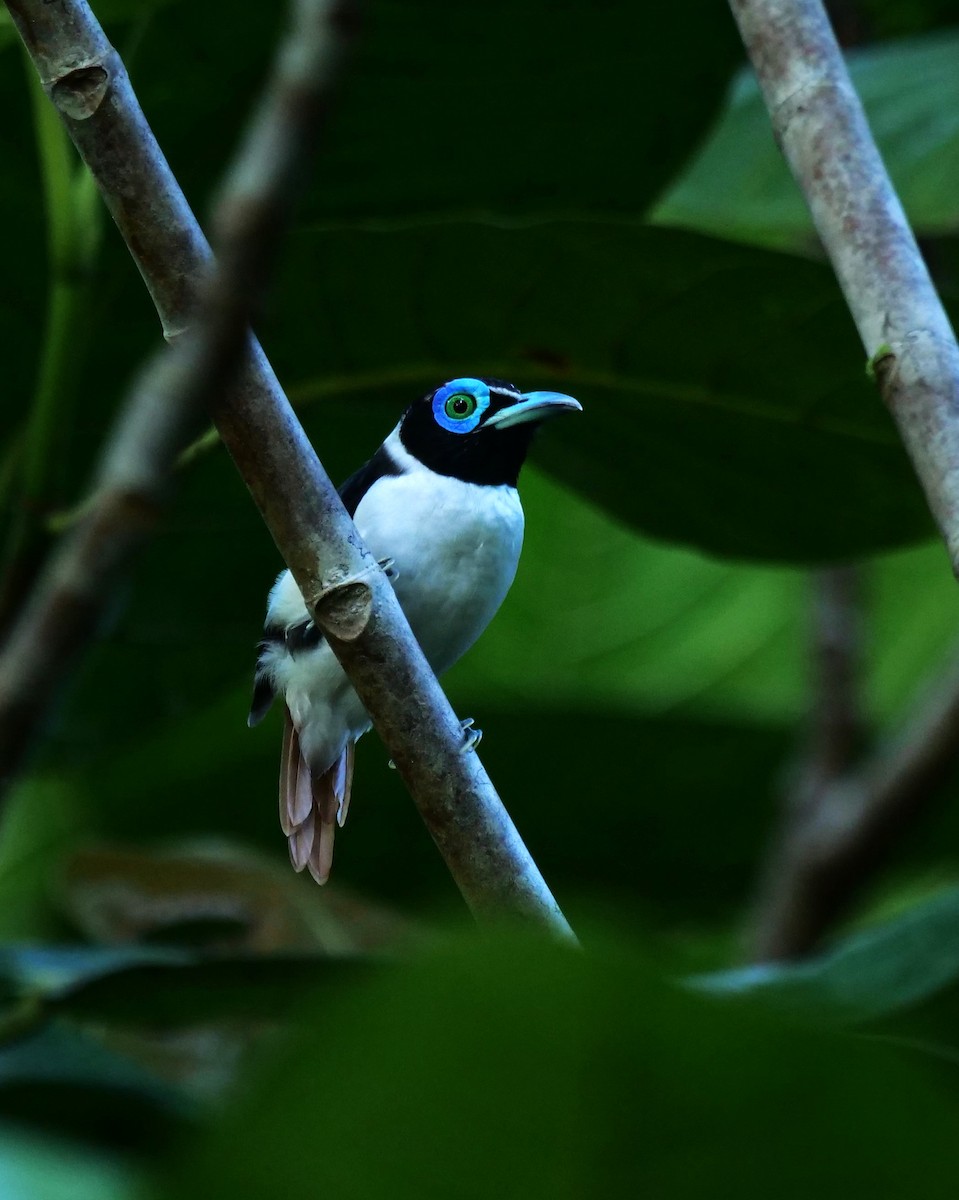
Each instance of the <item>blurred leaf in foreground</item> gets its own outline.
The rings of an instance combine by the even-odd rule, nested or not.
[[[296,1040],[266,1066],[250,1094],[187,1156],[163,1195],[185,1198],[283,1196],[287,1200],[316,1196],[318,1188],[340,1197],[502,1196],[513,1197],[769,1195],[771,1179],[783,1200],[860,1195],[887,1197],[914,1195],[918,1177],[924,1198],[952,1197],[959,1179],[954,1153],[957,1104],[931,1087],[928,1063],[835,1033],[814,1033],[779,1024],[754,1005],[733,1007],[666,987],[630,957],[570,953],[539,944],[510,940],[450,949],[432,960],[392,970],[316,1006]]]

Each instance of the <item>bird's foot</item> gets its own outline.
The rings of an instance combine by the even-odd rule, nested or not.
[[[290,626],[285,631],[285,645],[288,652],[292,655],[313,649],[323,640],[323,636],[311,618]]]
[[[395,565],[395,560],[390,557],[379,560],[378,564],[388,579],[393,580],[398,578],[399,573]]]
[[[466,753],[475,750],[481,741],[483,736],[483,731],[473,727],[474,722],[474,718],[470,717],[463,720],[460,723],[464,738],[463,744],[461,748],[461,752]],[[393,770],[397,769],[394,762],[391,758],[387,764],[389,769]]]
[[[481,729],[473,728],[474,718],[470,717],[465,719],[460,722],[464,737],[464,743],[461,749],[463,753],[475,750],[481,741],[484,734]]]

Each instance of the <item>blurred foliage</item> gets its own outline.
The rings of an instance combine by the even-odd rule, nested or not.
[[[736,968],[740,931],[781,797],[801,754],[810,705],[808,565],[853,558],[863,564],[863,708],[871,731],[893,729],[950,652],[958,628],[956,587],[891,424],[865,376],[862,349],[771,138],[724,5],[683,0],[648,14],[625,1],[467,5],[370,0],[357,50],[259,332],[331,475],[341,479],[377,446],[411,396],[451,374],[491,372],[578,395],[585,415],[546,429],[522,480],[528,539],[515,588],[480,646],[448,675],[450,698],[486,731],[481,753],[541,868],[587,946],[583,955],[525,942],[511,931],[477,940],[433,846],[373,735],[360,745],[354,803],[329,889],[291,875],[275,820],[276,716],[252,734],[243,720],[266,589],[281,563],[224,451],[207,437],[187,456],[169,513],[116,600],[5,814],[0,850],[0,1197],[317,1195],[769,1195],[947,1196],[955,1193],[958,781],[945,780],[939,813],[902,842],[896,862],[821,956],[795,967]],[[0,147],[7,403],[0,408],[0,543],[8,556],[20,521],[41,550],[70,522],[133,370],[159,334],[145,291],[112,230],[102,237],[56,128],[35,118],[7,18],[0,22]],[[124,56],[150,121],[193,203],[203,215],[269,62],[283,6],[106,0],[96,6]],[[954,14],[935,0],[835,4],[854,74],[948,305],[958,300]],[[81,272],[66,273],[39,200],[44,188]],[[67,364],[46,425],[36,415],[51,362]],[[67,282],[75,322],[56,324],[50,297]],[[31,454],[43,489],[24,505]]]

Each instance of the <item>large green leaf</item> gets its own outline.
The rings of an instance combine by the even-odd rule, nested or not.
[[[613,219],[641,213],[644,192],[660,186],[671,159],[643,139],[688,146],[653,115],[657,104],[695,126],[709,104],[675,72],[698,72],[696,53],[671,60],[665,42],[625,36],[642,15],[628,5],[549,7],[551,33],[579,44],[576,56],[540,44],[545,9],[502,6],[450,10],[425,0],[419,24],[404,5],[375,5],[306,214],[324,221],[296,237],[262,336],[286,383],[302,397],[338,395],[352,411],[333,435],[317,420],[323,458],[344,452],[345,471],[366,455],[410,397],[443,377],[492,367],[530,384],[551,380],[583,394],[587,414],[544,437],[543,460],[576,487],[647,532],[726,554],[807,562],[861,553],[924,536],[929,521],[890,424],[861,373],[862,357],[835,284],[826,269]],[[233,90],[244,95],[262,69],[276,14],[254,9],[229,41],[229,67],[216,71],[225,3],[170,5],[154,16],[137,54],[135,79],[161,140],[194,197],[205,194],[220,163],[194,151],[194,130],[201,124],[215,145],[228,145],[240,110],[224,100]],[[62,487],[78,486],[133,361],[157,336],[138,279],[112,237],[105,255],[105,281],[91,298],[92,337],[83,419]],[[669,29],[711,34],[713,20],[731,26],[726,14],[699,3],[669,8]],[[628,155],[609,149],[631,125],[622,87],[643,107],[642,137]],[[480,61],[490,78],[490,92],[443,86],[444,73],[477,74]],[[16,257],[40,252],[18,233],[9,264],[11,277],[37,279]],[[437,222],[436,213],[490,211],[510,226],[462,220]],[[13,325],[28,323],[37,298],[17,292]],[[417,137],[386,136],[381,117],[388,96],[391,120]],[[569,136],[566,105],[574,108],[590,136]],[[6,227],[19,229],[23,197],[8,200]],[[634,72],[612,70],[609,54],[629,53]],[[11,344],[32,350],[32,334],[10,328]],[[519,100],[495,72],[524,80]],[[381,421],[366,404],[374,395],[388,401]],[[708,78],[727,59],[712,48]],[[576,220],[543,223],[543,214],[571,214]],[[562,187],[544,182],[561,161]],[[175,54],[179,69],[175,87],[165,67]],[[366,218],[379,220],[379,232],[355,227]],[[657,65],[649,71],[636,67],[636,52]],[[552,141],[553,133],[569,142],[561,157]],[[423,56],[433,71],[412,71]],[[533,66],[549,77],[538,89]],[[591,52],[592,37],[609,53]]]
[[[42,997],[46,1000],[67,994],[104,976],[115,976],[117,972],[139,968],[183,962],[186,956],[180,951],[165,948],[130,946],[121,947],[7,944],[0,946],[0,979],[8,987],[29,995]]]
[[[326,443],[362,426],[370,445],[375,397],[396,396],[396,405],[442,378],[484,371],[562,387],[581,398],[584,414],[557,422],[542,435],[539,459],[577,490],[646,532],[728,555],[806,562],[852,556],[926,536],[931,528],[925,504],[888,415],[865,378],[859,346],[834,279],[828,269],[787,256],[628,223],[551,223],[507,229],[469,221],[380,232],[306,231],[293,238],[273,317],[263,331],[265,343],[297,399],[322,401],[320,412],[307,414],[322,457]],[[351,394],[352,413],[329,409],[328,397]],[[303,377],[303,348],[307,344],[321,369]],[[305,309],[297,299],[312,289],[314,301]]]
[[[959,32],[950,31],[910,40],[894,41],[848,53],[848,65],[884,159],[916,232],[927,235],[953,231],[959,226],[959,199],[954,183],[959,167],[959,76],[955,68],[959,47]],[[654,220],[760,244],[803,249],[813,247],[815,237],[807,208],[771,135],[768,114],[753,77],[743,72],[732,87],[724,113],[701,151],[656,207]]]
[[[625,0],[553,3],[548,0],[448,4],[441,0],[370,0],[344,75],[344,83],[333,112],[317,185],[307,201],[307,212],[349,219],[404,214],[499,212],[508,215],[595,211],[640,214],[670,180],[708,125],[741,52],[728,12],[708,0],[681,0],[657,13],[656,36],[651,38],[646,12]],[[171,6],[152,25],[148,42],[138,50],[136,80],[147,114],[178,173],[184,172],[195,201],[224,163],[196,153],[195,129],[206,128],[209,142],[224,153],[249,98],[265,70],[283,6],[250,6],[239,21],[229,0],[208,0],[202,5]],[[176,82],[170,78],[169,62],[177,62]]]
[[[336,395],[342,402],[335,433],[317,418],[322,456],[348,470],[366,455],[411,396],[445,376],[490,368],[517,374],[521,382],[553,381],[583,394],[584,419],[562,423],[543,440],[543,461],[577,488],[647,532],[726,554],[807,562],[860,553],[918,538],[929,530],[923,504],[888,420],[861,374],[861,355],[834,283],[826,269],[614,219],[597,210],[637,215],[650,170],[661,184],[664,157],[642,141],[631,155],[611,153],[605,139],[619,139],[630,118],[617,89],[659,88],[656,72],[610,72],[608,60],[590,53],[585,31],[616,51],[629,42],[621,26],[642,16],[625,4],[549,9],[558,31],[582,44],[580,55],[542,54],[540,8],[470,10],[435,9],[408,44],[397,31],[412,19],[404,6],[376,7],[316,188],[303,211],[324,221],[295,238],[271,314],[263,323],[264,340],[286,383],[302,398]],[[216,70],[225,4],[216,0],[198,9],[172,4],[154,17],[137,55],[135,75],[155,127],[194,196],[205,194],[219,165],[211,154],[196,155],[193,137],[200,124],[215,145],[228,144],[240,110],[225,97],[250,90],[277,15],[254,9],[230,42],[228,69]],[[91,297],[92,345],[82,392],[85,414],[60,488],[78,488],[134,360],[156,337],[147,297],[113,237],[105,251],[104,276]],[[522,135],[523,126],[565,130],[560,109],[550,125],[540,108],[543,91],[524,84],[520,111],[489,113],[510,90],[498,85],[480,102],[474,89],[456,88],[457,103],[436,104],[432,74],[413,85],[410,63],[420,54],[461,78],[475,52],[489,68],[487,37],[499,43],[505,70],[522,75],[523,55],[548,73],[562,63],[563,87],[550,90],[550,105],[577,105],[592,134],[572,139],[555,204],[541,203],[539,183],[558,157],[550,140]],[[20,233],[24,194],[6,197],[4,228],[19,230],[10,246],[9,277],[30,281],[11,301],[10,344],[21,348],[14,371],[34,362],[38,275],[25,261],[40,250]],[[468,191],[463,162],[440,155],[428,132],[449,119],[461,132],[453,147],[471,145],[469,179],[489,181],[459,211],[493,210],[510,228],[474,221],[436,222],[442,186]],[[672,6],[668,26],[687,20],[719,21],[715,6]],[[383,89],[391,89],[391,119],[418,133],[409,143],[382,130]],[[591,158],[597,152],[611,171],[634,171],[636,188],[601,172]],[[483,146],[488,135],[503,154],[522,153],[519,173]],[[665,128],[646,104],[642,126],[655,140]],[[459,44],[458,21],[478,23],[475,39]],[[167,68],[174,46],[181,71],[173,87]],[[542,223],[542,213],[571,213],[577,220]],[[658,40],[650,61],[669,63],[666,45]],[[380,220],[379,232],[355,227],[365,216]],[[476,173],[473,153],[484,157],[484,172]],[[511,137],[495,132],[508,118]],[[508,19],[510,38],[495,32]],[[684,72],[699,60],[682,56]],[[389,156],[404,154],[403,171]]]
[[[740,51],[728,15],[707,0],[682,0],[660,15],[657,39],[648,39],[644,14],[625,0],[554,5],[544,0],[448,5],[435,0],[379,0],[368,6],[331,119],[323,162],[302,211],[339,219],[445,212],[576,213],[590,209],[637,215],[660,192],[706,127]],[[145,111],[193,207],[203,215],[266,74],[287,5],[248,6],[238,20],[235,4],[220,0],[191,5],[145,0],[105,0],[99,11],[122,53],[131,48],[129,70]],[[9,288],[0,288],[0,313],[10,354],[0,428],[5,438],[16,433],[39,356],[44,304],[42,209],[25,75],[19,70],[9,25],[0,25],[6,66],[0,88],[6,118],[0,136],[0,161],[7,182],[0,203],[0,241]],[[85,405],[58,495],[69,496],[89,472],[95,449],[135,361],[159,339],[150,304],[128,256],[113,233],[106,240],[103,272],[89,292],[91,362],[79,387]],[[703,31],[703,42],[691,47],[686,34],[691,22]]]

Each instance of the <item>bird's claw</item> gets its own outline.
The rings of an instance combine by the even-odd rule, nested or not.
[[[286,650],[295,657],[297,653],[314,648],[322,639],[322,635],[311,618],[290,626],[285,631],[284,638]]]
[[[394,580],[398,577],[399,573],[395,566],[395,560],[391,557],[380,559],[378,564],[388,579]]]
[[[473,728],[474,718],[470,717],[459,722],[464,736],[464,740],[461,749],[462,754],[475,750],[481,741],[484,734],[481,729]],[[387,764],[389,769],[396,770],[396,764],[391,758]]]
[[[463,753],[475,750],[481,741],[484,734],[481,729],[473,728],[474,718],[470,717],[465,719],[460,722],[464,737],[464,743],[461,749]]]

